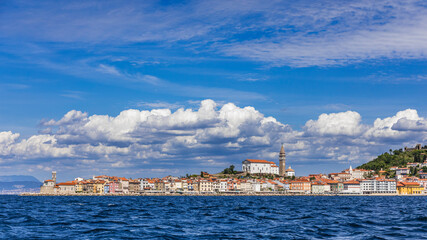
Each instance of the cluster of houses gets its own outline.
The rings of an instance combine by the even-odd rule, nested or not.
[[[43,185],[40,192],[46,194],[127,194],[172,193],[197,194],[245,193],[250,194],[274,193],[293,194],[427,194],[427,180],[425,173],[421,173],[423,178],[405,176],[404,174],[398,176],[399,180],[395,179],[386,179],[381,172],[377,174],[370,170],[354,169],[350,168],[338,173],[331,173],[327,175],[321,174],[313,174],[306,176],[293,178],[285,177],[268,178],[261,175],[251,176],[240,174],[240,177],[221,178],[217,175],[212,175],[204,173],[196,177],[182,178],[170,176],[162,178],[145,178],[131,179],[120,177],[102,175],[87,179],[77,178],[72,181],[56,183],[56,173],[53,172],[52,179],[44,181]]]
[[[395,171],[395,179],[386,179],[386,171],[382,170],[377,173],[371,170],[349,168],[339,173],[321,174],[312,174],[308,176],[296,177],[295,171],[290,168],[286,169],[286,155],[282,146],[279,155],[279,166],[270,161],[255,159],[247,159],[242,162],[242,171],[229,177],[219,174],[213,175],[203,172],[200,176],[183,178],[169,176],[162,178],[146,178],[130,179],[105,175],[95,176],[91,179],[76,178],[72,181],[56,183],[56,172],[52,172],[52,179],[45,180],[39,192],[43,194],[144,194],[167,193],[202,194],[241,193],[254,194],[261,193],[307,194],[427,194],[427,172],[419,170],[417,176],[410,176],[411,169],[421,169],[427,166],[427,161],[423,163],[408,163],[406,167],[392,167],[389,171]]]

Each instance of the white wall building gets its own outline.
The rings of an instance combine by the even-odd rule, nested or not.
[[[64,183],[60,183],[58,184],[59,190],[58,188],[59,193],[64,194],[75,193],[75,182],[65,182]]]
[[[331,192],[331,190],[330,185],[329,185],[326,183],[313,182],[311,185],[311,193],[314,194],[323,194]]]
[[[218,185],[220,185],[219,190],[221,192],[226,192],[228,189],[228,182],[225,180],[220,180],[220,184]]]
[[[155,185],[153,180],[148,179],[144,179],[140,181],[141,190],[143,191],[147,189],[151,189],[151,190],[155,189]]]
[[[242,181],[240,184],[240,190],[244,192],[251,192],[252,190],[252,186],[251,182],[247,181]]]
[[[396,181],[387,179],[380,179],[376,178],[378,179],[367,179],[363,180],[360,182],[360,186],[362,194],[395,194],[396,192]]]
[[[279,174],[279,169],[277,165],[274,162],[265,160],[251,159],[246,159],[246,160],[242,162],[242,171],[247,173],[254,174],[260,173],[263,174]]]
[[[343,183],[343,188],[342,193],[351,194],[360,194],[361,192],[361,187],[360,182],[356,181],[348,181]]]
[[[292,168],[291,170],[291,166],[290,165],[288,169],[286,169],[285,174],[286,177],[291,177],[295,176],[295,172]]]

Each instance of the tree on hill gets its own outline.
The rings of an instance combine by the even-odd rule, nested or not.
[[[373,170],[377,172],[383,169],[387,171],[390,167],[394,166],[401,167],[406,167],[407,162],[423,162],[424,155],[421,153],[427,154],[427,149],[418,150],[410,151],[402,151],[402,149],[398,149],[400,150],[396,150],[383,153],[373,160],[358,167],[356,167],[360,169]]]
[[[235,167],[236,166],[232,165],[228,168],[226,168],[221,172],[224,174],[234,174],[237,172],[233,169],[235,169]]]

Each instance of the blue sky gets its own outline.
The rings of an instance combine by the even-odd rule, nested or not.
[[[339,171],[351,164],[358,165],[389,149],[420,143],[426,144],[427,130],[425,99],[427,78],[427,5],[422,1],[298,1],[144,1],[72,1],[48,2],[8,1],[0,4],[0,136],[0,171],[12,174],[31,174],[43,180],[53,168],[64,179],[95,174],[111,174],[131,177],[162,176],[166,174],[183,175],[205,170],[215,173],[232,164],[239,166],[246,157],[276,160],[280,144],[284,143],[290,165],[300,174]]]

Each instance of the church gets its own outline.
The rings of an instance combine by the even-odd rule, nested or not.
[[[286,170],[286,156],[283,145],[282,146],[279,155],[279,166],[277,166],[274,162],[265,160],[255,159],[247,159],[242,162],[242,171],[247,173],[254,174],[273,174],[287,177],[287,176],[291,175],[295,175],[295,172],[291,169]]]

